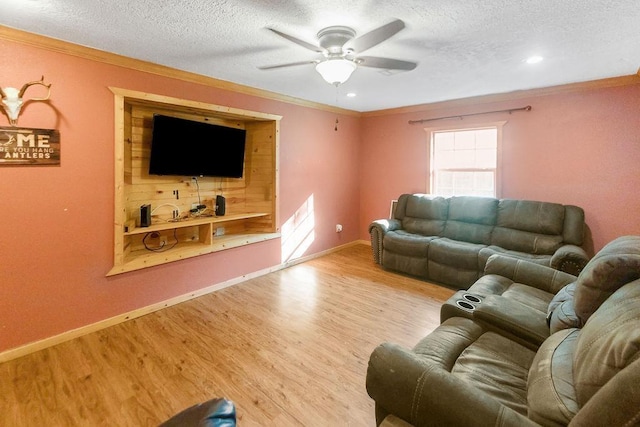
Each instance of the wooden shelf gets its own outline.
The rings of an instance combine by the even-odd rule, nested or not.
[[[250,233],[248,234],[238,234],[219,236],[215,236],[210,244],[198,242],[181,242],[173,248],[160,252],[156,252],[144,250],[139,250],[129,253],[122,264],[115,265],[106,276],[110,276],[176,261],[202,255],[261,242],[273,239],[280,238],[280,233]]]
[[[124,233],[125,236],[150,233],[156,231],[161,231],[210,224],[214,224],[253,218],[265,217],[269,215],[268,213],[245,213],[232,215],[192,218],[188,218],[176,221],[167,221],[152,223],[152,225],[148,227],[137,227],[129,231]]]

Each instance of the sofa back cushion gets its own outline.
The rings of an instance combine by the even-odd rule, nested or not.
[[[565,209],[563,205],[554,203],[520,200],[503,199],[499,201],[497,216],[497,225],[501,227],[531,232],[531,233],[551,235],[562,235],[564,226],[564,219]]]
[[[436,196],[414,194],[400,199],[397,208],[402,207],[401,217],[403,229],[410,233],[420,234],[427,236],[440,236],[444,230],[448,209],[448,199],[442,197]],[[401,199],[403,203],[400,204]]]
[[[561,246],[567,243],[581,245],[583,240],[584,224],[584,213],[582,209],[574,206],[565,206],[555,203],[467,196],[456,196],[447,198],[425,194],[402,194],[398,199],[394,213],[394,218],[402,221],[402,226],[407,232],[428,236],[438,236],[466,242],[488,245],[495,245],[506,249],[540,255],[551,255]]]
[[[450,197],[449,202],[448,219],[442,236],[455,240],[488,245],[491,241],[491,233],[496,221],[497,214],[498,200],[493,198],[465,196],[459,197]]]
[[[454,196],[449,199],[449,203],[448,220],[477,224],[488,225],[492,226],[496,224],[498,200],[493,198],[468,196]]]
[[[406,210],[407,200],[408,202],[409,198],[414,196],[416,195],[408,194],[403,194],[398,197],[398,198],[396,206],[394,210],[393,211],[393,218],[400,220],[404,218]]]
[[[563,243],[565,209],[563,205],[554,203],[520,200],[503,199],[499,201],[497,215],[497,225],[492,234],[491,244],[507,249],[542,255],[552,255]]]
[[[623,286],[611,295],[590,318],[582,329],[576,343],[573,359],[573,381],[578,403],[582,408],[591,398],[597,399],[589,405],[613,412],[626,412],[637,418],[640,405],[637,389],[637,383],[640,373],[640,280],[636,280]],[[629,382],[633,382],[634,396],[619,395],[620,390],[628,389]],[[612,425],[623,425],[614,422]]]
[[[579,207],[571,205],[565,205],[565,211],[563,235],[563,239],[566,244],[570,244],[580,246],[584,244],[585,224],[585,219],[584,210]]]
[[[405,211],[406,215],[416,218],[442,220],[447,220],[448,204],[448,200],[440,196],[422,195],[413,195],[408,198]]]
[[[640,278],[640,236],[622,236],[608,243],[589,261],[578,277],[574,294],[574,311],[584,324],[590,317],[607,298],[619,288],[627,283]]]
[[[408,217],[405,217],[402,222],[403,226],[403,229],[410,233],[417,234],[425,236],[440,236],[444,229],[445,221],[439,220],[431,220]]]
[[[575,281],[567,285],[554,296],[548,307],[548,316],[551,335],[558,330],[568,328],[581,328],[589,318],[609,296],[621,287],[630,282],[640,278],[640,236],[624,236],[614,240],[601,249],[588,263]]]
[[[640,380],[640,279],[626,284],[611,295],[590,318],[582,329],[568,329],[552,334],[540,347],[530,367],[527,384],[528,414],[531,419],[543,425],[566,425],[570,423],[576,425],[637,425],[640,401],[637,385]]]

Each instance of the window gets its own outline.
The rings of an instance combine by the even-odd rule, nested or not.
[[[431,194],[443,196],[454,196],[467,195],[491,197],[498,197],[498,145],[501,134],[501,124],[484,127],[461,129],[430,130],[431,138]]]

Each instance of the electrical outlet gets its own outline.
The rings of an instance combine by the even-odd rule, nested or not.
[[[225,228],[223,227],[216,227],[215,230],[215,236],[223,236],[225,233]]]
[[[162,247],[168,244],[168,237],[164,235],[161,235],[159,241],[161,247]]]
[[[340,224],[336,224],[336,232],[339,233],[343,231],[343,226]]]

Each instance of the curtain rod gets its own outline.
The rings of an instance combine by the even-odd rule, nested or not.
[[[519,108],[500,110],[484,112],[467,114],[450,116],[434,118],[417,120],[409,120],[408,123],[411,124],[417,124],[431,121],[442,120],[447,119],[458,118],[462,120],[463,117],[473,116],[487,114],[508,112],[510,114],[517,111],[529,111],[533,108],[529,105]]]

